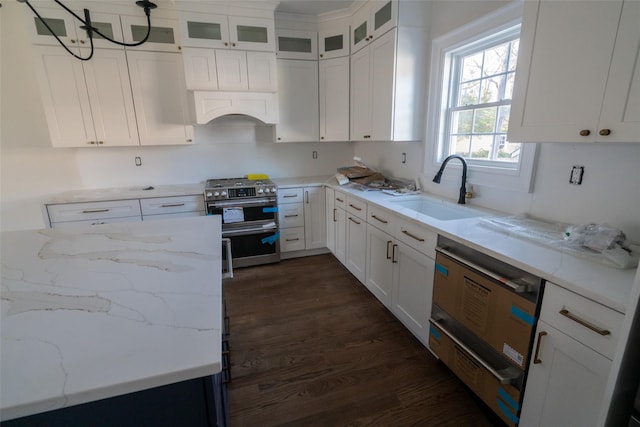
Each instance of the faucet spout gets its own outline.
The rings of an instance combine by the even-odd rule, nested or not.
[[[465,204],[466,189],[467,171],[467,164],[463,157],[459,155],[451,155],[445,158],[440,168],[434,177],[432,182],[440,183],[443,171],[448,162],[453,159],[458,159],[461,161],[463,169],[462,172],[462,181],[459,195],[458,204]]]

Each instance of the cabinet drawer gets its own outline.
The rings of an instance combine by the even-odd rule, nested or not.
[[[97,225],[118,223],[131,222],[141,222],[142,220],[141,216],[135,216],[131,217],[124,217],[101,219],[83,220],[79,221],[57,222],[51,222],[51,228],[72,227],[81,225],[85,226],[90,225]]]
[[[395,216],[388,211],[379,208],[374,205],[367,205],[367,223],[372,225],[381,230],[389,234],[393,234],[394,230],[395,222]]]
[[[347,203],[346,205],[347,198],[346,194],[338,191],[335,191],[334,201],[336,209],[337,208],[339,208],[346,209]]]
[[[305,242],[304,227],[296,227],[294,228],[280,229],[280,248],[281,252],[287,252],[301,250],[305,250]]]
[[[204,201],[202,195],[194,195],[190,196],[184,196],[157,198],[140,199],[140,203],[143,216],[175,213],[204,211]]]
[[[612,360],[619,335],[624,315],[547,281],[544,293],[543,302],[540,315],[541,319],[562,332]]]
[[[302,203],[304,201],[303,196],[303,188],[289,188],[285,189],[278,189],[278,204],[298,203]]]
[[[125,217],[136,217],[140,218],[141,214],[140,204],[138,199],[122,200],[98,202],[75,203],[63,204],[47,205],[47,210],[49,217],[51,223],[55,223],[75,221],[90,220]]]
[[[346,209],[349,213],[362,219],[367,219],[367,204],[363,201],[351,196],[347,196],[346,203]]]
[[[180,218],[191,217],[202,216],[206,215],[204,211],[195,211],[191,212],[183,212],[167,214],[157,215],[150,215],[144,216],[143,221],[147,222],[149,221],[168,220],[166,219]]]
[[[397,231],[394,233],[396,238],[424,254],[432,258],[435,258],[435,248],[437,244],[437,233],[427,229],[423,226],[401,219],[397,219]]]
[[[280,228],[301,227],[304,227],[304,203],[292,203],[290,204],[283,204],[279,206],[278,211],[278,216],[279,224]]]

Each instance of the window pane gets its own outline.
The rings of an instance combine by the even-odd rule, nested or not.
[[[498,118],[496,126],[497,131],[505,133],[508,131],[509,118],[510,110],[510,106],[502,106],[498,108]]]
[[[268,43],[267,28],[263,27],[247,26],[241,25],[237,25],[237,38],[239,42],[266,43]]]
[[[471,133],[472,128],[473,112],[471,109],[466,111],[460,111],[452,113],[452,119],[451,132],[454,134]]]
[[[504,99],[508,100],[513,98],[513,91],[514,85],[515,73],[508,73],[506,77],[505,91],[503,100]]]
[[[483,52],[479,52],[479,53],[462,58],[461,82],[468,81],[474,79],[480,78],[482,74]]]
[[[188,21],[187,23],[187,27],[189,38],[201,39],[214,40],[222,40],[221,29],[221,25],[217,23],[196,22]]]
[[[454,153],[451,154],[456,154],[460,155],[464,157],[469,157],[471,144],[471,136],[451,136],[451,145],[454,149]]]
[[[470,157],[478,159],[489,159],[493,142],[493,135],[474,135],[472,140],[471,153]]]
[[[500,95],[503,85],[504,77],[503,75],[499,75],[488,78],[482,80],[482,90],[480,100],[481,103],[485,103],[496,102],[502,99]]]
[[[506,135],[502,135],[504,141],[503,146],[498,152],[497,159],[501,161],[515,163],[519,162],[520,155],[521,151],[521,143],[511,143],[506,140]]]
[[[457,106],[463,106],[467,105],[476,104],[479,102],[480,81],[474,81],[476,82],[465,83],[460,85],[460,90],[458,98]]]
[[[497,108],[493,107],[489,108],[476,109],[475,113],[473,132],[476,133],[485,133],[494,132],[495,121],[496,119]]]
[[[484,65],[483,70],[483,76],[491,76],[496,74],[505,72],[507,67],[507,63],[509,58],[508,44],[504,44],[491,48],[485,51]]]
[[[517,59],[519,47],[519,39],[512,41],[511,44],[511,48],[510,55],[508,71],[515,71],[517,63]]]

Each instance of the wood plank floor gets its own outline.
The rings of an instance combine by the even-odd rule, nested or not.
[[[231,426],[357,426],[368,425],[391,426],[497,426],[501,425],[462,383],[396,320],[331,254],[283,261],[277,264],[234,270],[235,277],[225,284],[228,313],[230,317],[230,336],[232,377],[230,388]]]

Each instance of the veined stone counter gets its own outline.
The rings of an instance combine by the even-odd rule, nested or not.
[[[6,420],[211,375],[221,371],[221,225],[219,216],[204,216],[155,222],[106,224],[97,226],[6,232],[0,234],[2,249],[0,382],[2,386],[0,419]]]

